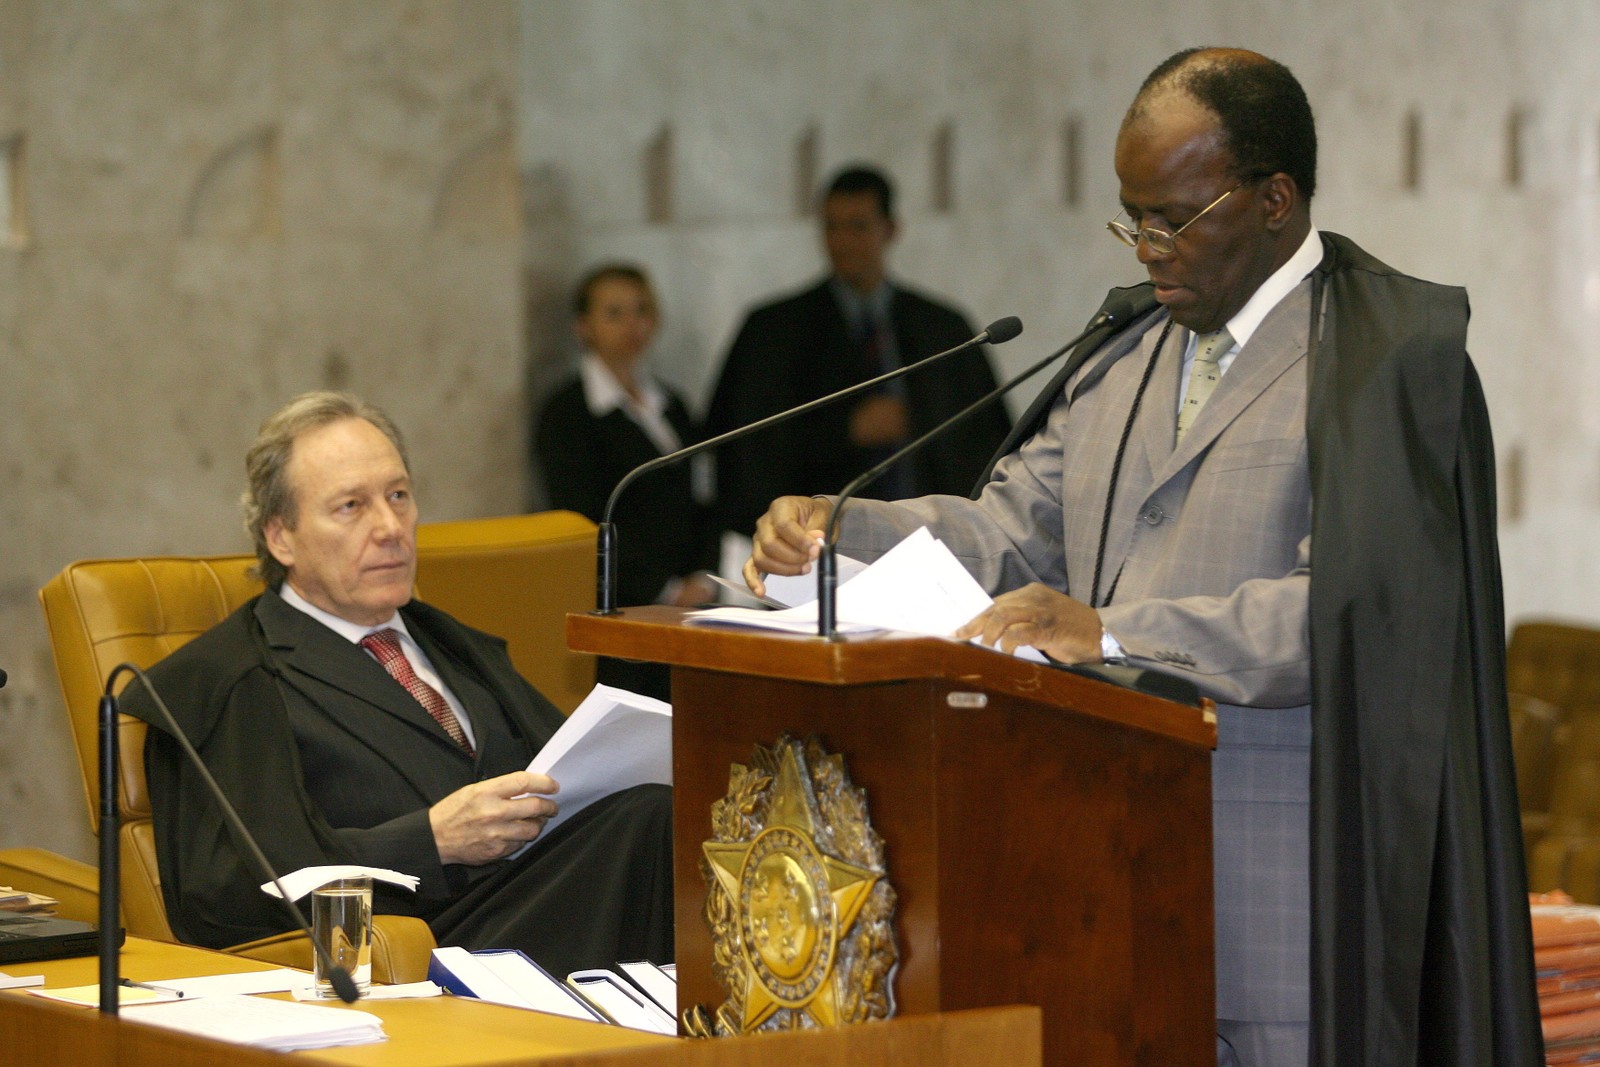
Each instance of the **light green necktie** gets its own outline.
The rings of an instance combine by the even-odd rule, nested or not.
[[[1213,392],[1221,376],[1218,360],[1234,343],[1228,330],[1224,328],[1214,332],[1201,335],[1197,338],[1196,353],[1191,370],[1186,393],[1177,417],[1177,441],[1181,442],[1186,432]]]

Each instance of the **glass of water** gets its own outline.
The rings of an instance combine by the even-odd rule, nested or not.
[[[320,952],[314,954],[315,987],[319,998],[337,998],[327,972],[325,958],[348,972],[362,995],[369,991],[371,979],[371,944],[372,882],[370,876],[332,880],[312,892],[312,927],[316,941],[326,952],[326,957]]]

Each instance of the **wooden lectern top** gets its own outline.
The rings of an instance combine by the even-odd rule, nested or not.
[[[883,632],[824,640],[818,637],[735,627],[685,623],[685,609],[661,606],[628,607],[614,615],[568,614],[567,641],[573,651],[687,667],[837,686],[871,684],[929,678],[1040,701],[1210,749],[1216,745],[1215,705],[1207,698],[1197,707],[1163,700],[953,639]]]

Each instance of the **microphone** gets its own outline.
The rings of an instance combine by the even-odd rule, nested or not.
[[[276,872],[143,670],[131,663],[122,663],[112,670],[106,683],[100,706],[101,861],[100,916],[101,921],[100,1010],[108,1014],[117,1014],[117,953],[106,931],[115,927],[119,910],[115,887],[119,887],[118,812],[116,803],[117,761],[117,706],[112,687],[121,672],[131,672],[142,684],[171,736],[175,739],[217,803],[232,831],[244,844],[259,873],[275,885],[292,922],[307,937],[340,1001],[353,1005],[360,994],[349,972],[335,964],[324,947],[319,944],[300,907],[288,896]]]
[[[1008,316],[995,321],[977,335],[959,345],[846,388],[761,419],[639,465],[619,480],[609,496],[598,528],[597,547],[597,593],[595,615],[616,614],[617,552],[616,532],[611,519],[614,508],[624,489],[640,476],[677,463],[702,452],[786,421],[832,403],[875,388],[915,371],[986,343],[1001,345],[1022,333],[1022,324],[1016,316]]]
[[[1049,355],[898,450],[851,481],[841,492],[835,501],[818,561],[818,635],[826,639],[836,639],[837,542],[844,505],[861,490],[881,476],[892,466],[960,422],[990,405],[1099,331],[1103,331],[1093,344],[1085,345],[1062,369],[1056,380],[1063,381],[1111,336],[1120,331],[1155,304],[1143,286],[1129,290],[1116,290],[1080,333]]]

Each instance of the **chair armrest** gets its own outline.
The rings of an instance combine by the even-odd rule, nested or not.
[[[436,944],[430,928],[423,920],[409,916],[379,914],[373,916],[373,980],[384,984],[397,984],[421,981],[426,978],[432,951]],[[308,938],[297,930],[231,947],[225,951],[253,959],[308,971],[313,970],[313,952]]]
[[[98,921],[98,868],[34,846],[0,850],[0,884],[53,897],[61,901],[56,913],[61,917],[90,923]]]

